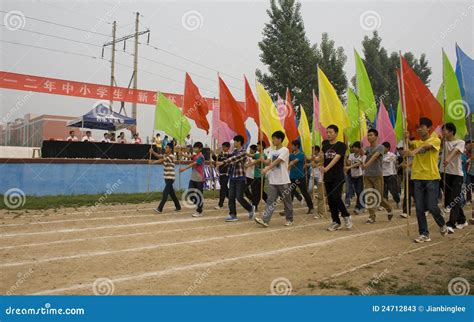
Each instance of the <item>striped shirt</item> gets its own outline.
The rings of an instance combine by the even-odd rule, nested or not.
[[[165,156],[163,164],[164,166],[164,179],[174,180],[175,178],[175,156],[172,154],[170,154]]]

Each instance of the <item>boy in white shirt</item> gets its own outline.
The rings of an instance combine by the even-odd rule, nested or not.
[[[273,146],[269,151],[268,160],[264,159],[263,154],[261,157],[261,162],[267,166],[260,172],[262,176],[268,175],[269,184],[267,194],[268,195],[264,213],[262,218],[255,217],[255,221],[264,227],[268,227],[270,220],[275,209],[278,204],[277,199],[279,195],[284,204],[284,214],[286,218],[285,226],[293,226],[293,211],[291,193],[292,190],[288,167],[289,163],[289,150],[282,145],[286,135],[281,131],[277,131],[272,134],[272,140]]]

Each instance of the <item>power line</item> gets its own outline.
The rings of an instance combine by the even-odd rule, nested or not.
[[[24,17],[31,20],[38,21],[44,23],[50,24],[62,27],[76,30],[89,33],[103,36],[108,37],[110,37],[110,35],[105,34],[97,32],[92,30],[88,30],[80,28],[62,24],[57,23],[45,20],[27,16]],[[0,10],[0,13],[4,13],[7,14],[8,12],[9,11]]]

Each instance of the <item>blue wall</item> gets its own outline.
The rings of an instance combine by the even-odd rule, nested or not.
[[[147,192],[148,173],[151,173],[150,184],[150,191],[162,191],[164,187],[163,170],[163,165],[133,164],[86,164],[64,163],[2,163],[0,167],[0,195],[12,188],[19,188],[27,195],[35,195],[39,196],[54,195],[98,194],[110,191],[117,193],[130,193]],[[178,170],[180,166],[176,165],[176,172],[175,189],[186,189],[190,178],[191,170],[181,173],[180,186],[178,180]]]

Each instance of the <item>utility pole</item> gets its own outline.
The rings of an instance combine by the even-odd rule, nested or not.
[[[109,93],[110,95],[110,99],[109,106],[110,104],[110,109],[113,110],[112,89],[115,84],[114,70],[115,68],[115,50],[116,30],[116,21],[113,22],[112,40],[112,44],[111,61],[111,75],[110,88],[111,92]]]
[[[138,80],[137,74],[138,72],[138,36],[139,30],[138,32],[139,24],[139,12],[136,13],[135,30],[135,37],[134,35],[135,40],[134,59],[134,65],[133,63],[134,68],[133,87],[135,93],[136,93]],[[132,105],[132,117],[133,119],[137,119],[137,104],[135,100]]]
[[[126,45],[126,41],[134,37],[134,61],[132,77],[133,83],[133,88],[136,94],[138,83],[137,75],[138,69],[138,48],[139,42],[138,40],[139,36],[146,34],[148,35],[147,44],[149,44],[150,34],[150,30],[139,31],[139,19],[140,15],[137,11],[135,22],[135,32],[132,34],[120,37],[121,38],[116,39],[116,23],[114,20],[113,29],[113,40],[104,44],[102,51],[102,59],[104,56],[104,48],[108,46],[112,46],[112,51],[111,82],[111,86],[117,86],[115,79],[114,72],[115,66],[115,44],[123,42],[123,49],[125,52]],[[132,118],[136,119],[137,115],[137,105],[135,101],[132,105]],[[129,86],[130,89],[130,83]],[[112,102],[112,96],[111,99]]]

